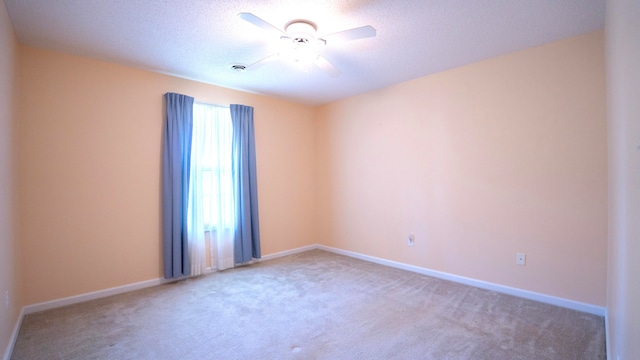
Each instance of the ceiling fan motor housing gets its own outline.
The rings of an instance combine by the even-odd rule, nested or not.
[[[316,24],[310,21],[304,20],[294,20],[286,25],[285,28],[286,33],[297,43],[308,43],[315,39],[315,34],[317,30]]]

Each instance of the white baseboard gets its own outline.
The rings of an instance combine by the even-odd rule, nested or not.
[[[265,261],[314,249],[319,249],[379,264],[422,274],[498,292],[541,302],[601,316],[605,316],[606,312],[604,307],[520,289],[460,276],[380,258],[322,245],[315,244],[263,256],[259,261]],[[25,306],[22,310],[23,315],[96,299],[175,281],[175,279],[165,279],[160,278],[121,286],[54,300]]]
[[[3,360],[10,360],[18,335],[24,316],[24,308],[22,308],[20,313],[13,330],[3,357]]]
[[[414,272],[438,278],[468,285],[488,290],[549,304],[571,309],[600,316],[605,316],[605,308],[603,307],[535,292],[515,288],[451,274],[434,270],[406,264],[349,251],[317,244],[316,248],[335,253],[383,265]]]
[[[43,302],[25,306],[23,309],[25,315],[37,312],[74,304],[87,301],[132,291],[145,288],[164,284],[176,281],[176,279],[168,279],[158,278],[155,279],[139,282],[111,288],[59,299]]]
[[[258,262],[263,261],[265,261],[273,259],[290,255],[319,248],[319,245],[311,245],[297,248],[280,252],[266,255],[257,260]]]
[[[608,309],[606,307],[605,309],[605,313],[604,317],[605,325],[605,344],[607,356],[606,359],[613,359],[612,347],[611,338],[610,326]]]

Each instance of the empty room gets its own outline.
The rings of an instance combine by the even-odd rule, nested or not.
[[[640,264],[633,259],[640,254],[640,137],[640,2],[632,0],[449,1],[385,0],[258,1],[206,0],[167,1],[1,0],[0,5],[0,352],[6,359],[634,359],[640,351]]]

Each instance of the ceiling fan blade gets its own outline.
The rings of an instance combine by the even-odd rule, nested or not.
[[[360,27],[342,31],[326,35],[321,38],[329,42],[341,42],[376,36],[376,29],[369,25]]]
[[[328,61],[324,58],[322,56],[318,56],[314,63],[317,67],[324,71],[329,75],[332,77],[336,77],[340,75],[341,71]]]
[[[274,54],[274,55],[269,56],[247,66],[246,65],[246,70],[254,70],[262,66],[263,65],[279,58],[278,54]]]
[[[238,17],[252,24],[265,30],[270,32],[275,33],[279,36],[285,35],[286,36],[287,34],[281,30],[269,23],[256,16],[251,13],[246,13],[242,12],[237,14]]]

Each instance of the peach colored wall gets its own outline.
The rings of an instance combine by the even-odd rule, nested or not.
[[[4,2],[0,2],[0,356],[4,355],[21,309],[21,283],[19,273],[19,246],[17,232],[15,209],[16,202],[14,198],[14,165],[15,105],[16,101],[17,47],[15,37],[5,7]],[[5,293],[9,291],[9,308],[5,307]]]
[[[640,353],[640,294],[640,263],[637,259],[640,254],[640,171],[640,52],[640,21],[640,3],[634,0],[608,0],[606,25],[607,57],[609,148],[609,274],[607,303],[608,319],[607,329],[609,358],[613,360],[636,359]]]
[[[24,46],[20,46],[20,152],[19,163],[22,243],[24,251],[23,263],[25,302],[31,304],[161,277],[160,200],[160,165],[164,99],[164,92],[184,93],[202,101],[220,104],[241,103],[255,107],[259,203],[263,255],[316,243],[313,232],[314,186],[313,108],[306,106],[99,61]]]
[[[347,250],[458,275],[601,306],[605,304],[607,257],[607,146],[603,31],[599,31],[447,71],[326,105],[319,109],[316,123],[318,202],[318,236],[321,243]],[[526,252],[527,263],[525,267],[515,265],[516,252]],[[415,247],[407,247],[406,238],[411,233],[416,235]]]

